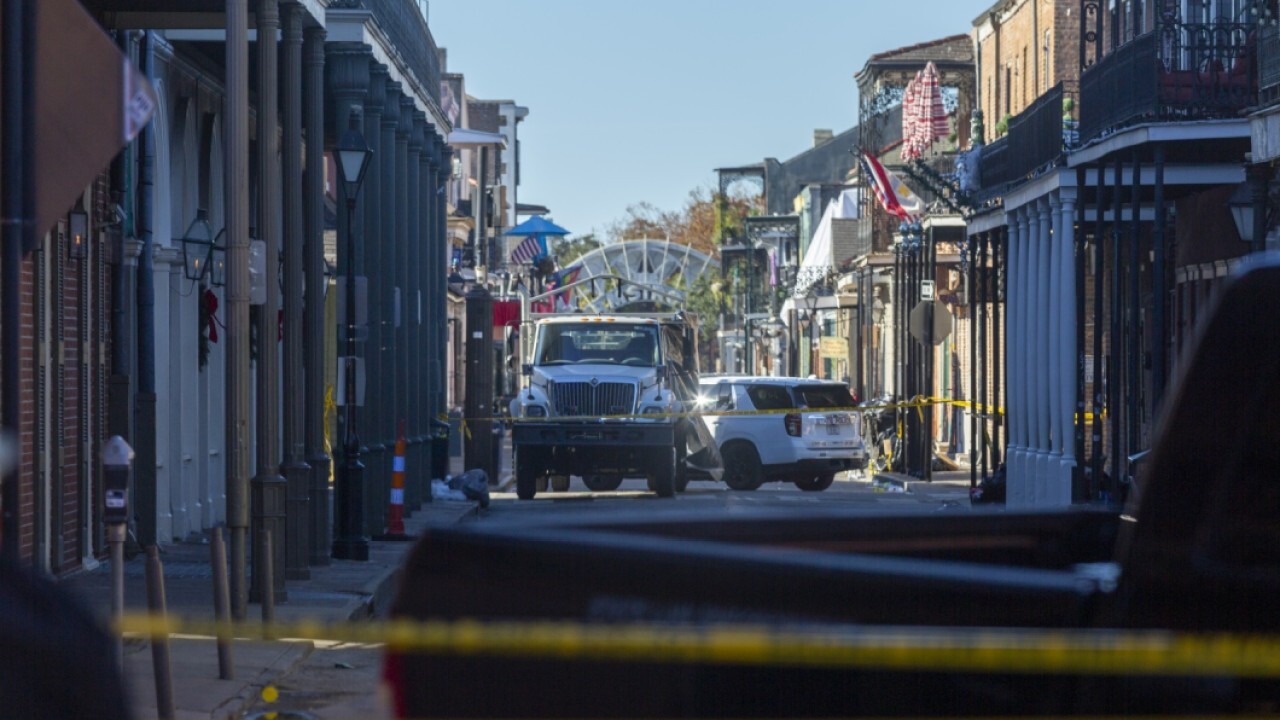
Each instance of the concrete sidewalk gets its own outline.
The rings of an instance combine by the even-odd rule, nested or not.
[[[219,680],[216,648],[210,639],[184,637],[171,639],[171,671],[178,718],[214,718],[239,717],[265,687],[304,662],[315,648],[310,641],[270,641],[238,639],[233,642],[235,680]],[[402,561],[414,542],[371,541],[369,562],[331,560],[329,565],[310,567],[310,579],[286,581],[286,599],[275,606],[275,617],[279,622],[315,621],[325,625],[368,619],[384,612],[394,597]],[[168,613],[179,616],[204,619],[213,618],[212,570],[208,538],[200,542],[161,545]],[[155,717],[157,705],[150,642],[130,637],[125,643],[124,671],[136,718]],[[65,578],[60,582],[106,622],[110,612],[110,563],[104,563],[96,569]],[[406,534],[417,537],[430,527],[454,524],[475,511],[475,503],[438,500],[421,506],[405,522]],[[125,600],[127,612],[146,611],[145,555],[140,555],[125,564]],[[253,623],[261,618],[261,605],[250,604],[246,618]]]
[[[869,475],[868,482],[892,492],[899,492],[923,494],[932,494],[941,491],[946,492],[951,491],[967,493],[970,481],[970,471],[966,469],[953,471],[933,471],[931,482],[907,474],[894,472],[882,472]]]

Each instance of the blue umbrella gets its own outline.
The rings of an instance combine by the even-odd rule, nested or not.
[[[569,231],[547,220],[540,215],[536,215],[507,231],[503,234],[511,236],[569,235]]]

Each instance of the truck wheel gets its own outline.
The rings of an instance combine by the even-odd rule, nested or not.
[[[587,488],[594,492],[604,492],[617,490],[620,486],[623,480],[622,476],[614,475],[589,475],[583,477],[583,481]]]
[[[669,452],[665,453],[666,457],[658,462],[650,481],[650,489],[660,497],[673,497],[676,493],[677,468],[676,463],[676,452],[673,447]]]
[[[550,479],[551,489],[556,492],[568,492],[570,485],[570,476],[566,475],[553,475]]]
[[[822,491],[830,487],[834,480],[834,473],[823,473],[818,475],[810,477],[797,477],[794,481],[795,486],[803,491],[810,492],[815,492]]]
[[[515,456],[516,489],[518,498],[522,500],[528,500],[533,499],[537,491],[537,470],[526,461],[522,462],[521,454],[517,452]]]
[[[746,444],[735,444],[725,449],[722,453],[724,472],[723,477],[724,481],[731,489],[743,491],[750,491],[758,489],[764,482],[763,468],[758,453],[752,445]]]
[[[676,462],[675,490],[681,493],[685,492],[689,483],[688,468],[686,463],[687,457],[687,449],[684,431],[677,432]]]

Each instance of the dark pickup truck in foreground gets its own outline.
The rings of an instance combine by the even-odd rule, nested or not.
[[[777,659],[702,656],[693,662],[670,653],[601,656],[575,652],[573,643],[522,652],[390,652],[386,670],[400,713],[407,716],[923,716],[1219,714],[1280,712],[1280,673],[1221,671],[1251,642],[1274,649],[1280,618],[1280,342],[1280,263],[1253,265],[1227,286],[1165,403],[1144,481],[1123,511],[1079,506],[1055,513],[972,509],[890,517],[827,512],[728,516],[674,508],[605,523],[577,517],[519,525],[479,522],[425,536],[409,556],[394,615],[436,621],[571,622],[575,627],[700,629],[737,626],[832,640],[893,631],[905,638],[981,631],[984,638],[1007,638],[1010,649],[1061,634],[1092,639],[1099,649],[1097,670],[972,665],[957,667],[902,662],[826,664],[777,652]],[[1129,638],[1221,639],[1218,655],[1205,654],[1204,670],[1106,667],[1108,638]]]

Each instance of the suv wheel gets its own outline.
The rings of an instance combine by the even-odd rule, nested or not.
[[[834,473],[823,473],[810,477],[799,477],[794,480],[794,483],[798,489],[808,492],[817,492],[822,491],[830,487],[834,480]]]
[[[723,477],[724,481],[731,489],[745,491],[757,490],[764,483],[763,468],[758,453],[752,445],[746,444],[734,444],[722,452],[724,472]]]

